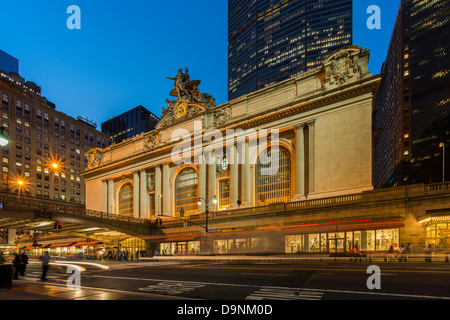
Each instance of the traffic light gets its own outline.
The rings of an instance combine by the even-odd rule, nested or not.
[[[62,229],[62,223],[58,223],[58,229]]]
[[[163,223],[161,218],[157,218],[156,221],[157,225],[159,226],[163,225],[161,224]]]
[[[58,222],[55,222],[54,225],[54,229],[62,229],[62,223]]]

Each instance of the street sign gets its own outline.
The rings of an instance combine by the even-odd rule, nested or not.
[[[37,211],[36,209],[35,214],[35,218],[40,219],[47,219],[52,220],[53,217],[51,212],[41,211]]]
[[[4,206],[3,203],[0,203],[0,210],[3,210]]]

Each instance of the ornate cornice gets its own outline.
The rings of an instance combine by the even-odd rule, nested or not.
[[[219,127],[214,128],[224,133],[229,129],[247,129],[256,127],[281,119],[323,107],[330,104],[346,100],[359,95],[370,92],[374,94],[378,89],[381,78],[381,74],[369,78],[360,80],[344,86],[305,98],[286,103],[268,111],[232,122],[228,122]],[[129,158],[116,161],[97,168],[90,169],[82,173],[85,178],[89,178],[128,166],[140,163],[166,155],[171,154],[172,148],[179,142],[174,142],[160,146],[154,150],[146,151]],[[214,109],[213,111],[231,107],[232,106],[228,103]]]

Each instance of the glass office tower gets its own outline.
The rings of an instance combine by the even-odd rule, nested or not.
[[[228,75],[229,87],[228,96],[230,100],[284,80],[318,66],[332,52],[344,46],[352,45],[352,0],[259,0],[255,1],[241,0],[229,0],[228,19],[229,54]]]
[[[385,187],[415,183],[437,183],[448,179],[449,175],[444,176],[444,166],[450,174],[450,157],[445,157],[445,167],[443,153],[450,148],[450,77],[450,56],[448,39],[450,38],[450,0],[402,0],[392,35],[386,60],[383,67],[384,76],[375,108],[374,125],[378,139],[375,144],[374,157],[374,187]],[[441,147],[442,142],[446,148]]]
[[[3,71],[4,73],[8,73],[12,72],[18,74],[19,74],[19,60],[5,52],[0,49],[0,71]]]

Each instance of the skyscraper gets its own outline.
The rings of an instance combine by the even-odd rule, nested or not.
[[[19,60],[5,52],[0,49],[0,70],[6,73],[8,73],[12,72],[18,74],[19,74]]]
[[[228,35],[229,39],[228,60],[228,96],[230,100],[284,80],[318,66],[332,52],[344,46],[352,45],[352,0],[260,0],[256,1],[238,0],[228,0]]]
[[[120,115],[106,121],[102,123],[102,132],[110,136],[114,143],[119,143],[125,140],[140,134],[154,130],[156,125],[160,119],[141,105],[137,107],[127,111]]]
[[[387,55],[382,71],[384,76],[374,111],[374,126],[378,136],[374,152],[374,187],[383,187],[414,183],[428,183],[441,182],[443,178],[443,152],[445,148],[440,147],[441,142],[448,146],[450,139],[450,70],[450,56],[448,40],[450,36],[450,1],[446,0],[402,0],[398,13]]]

